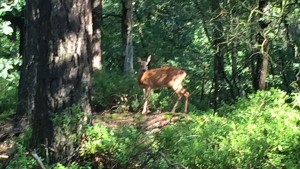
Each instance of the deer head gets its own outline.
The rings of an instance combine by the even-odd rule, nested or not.
[[[140,87],[144,89],[145,101],[143,108],[142,114],[143,114],[147,113],[148,109],[148,100],[151,95],[153,89],[166,87],[170,88],[177,94],[178,98],[172,110],[174,113],[183,95],[185,98],[185,107],[184,112],[187,113],[188,103],[189,92],[185,89],[183,88],[182,84],[187,74],[185,71],[179,68],[175,67],[163,67],[155,69],[148,70],[148,65],[151,60],[151,55],[146,59],[148,60],[144,61],[139,58],[138,57],[138,61],[140,64],[140,68],[138,78],[138,82],[140,86]]]

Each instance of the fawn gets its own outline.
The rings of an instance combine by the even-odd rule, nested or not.
[[[187,74],[185,71],[179,68],[175,67],[168,67],[170,66],[148,70],[148,65],[151,60],[151,55],[149,55],[146,61],[144,61],[139,58],[138,57],[138,61],[140,64],[140,68],[138,76],[138,82],[140,87],[144,89],[144,95],[145,101],[143,107],[142,114],[146,114],[148,110],[148,100],[151,95],[153,89],[166,87],[170,88],[177,94],[178,98],[172,110],[173,114],[174,113],[177,107],[179,102],[184,95],[185,99],[185,104],[184,113],[187,113],[188,105],[189,92],[185,89],[183,88],[182,84]]]

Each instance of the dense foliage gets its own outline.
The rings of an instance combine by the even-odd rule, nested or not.
[[[178,123],[169,126],[165,128],[158,134],[148,134],[132,126],[129,126],[116,129],[111,129],[101,125],[92,126],[87,129],[87,136],[81,148],[81,155],[86,156],[90,155],[97,156],[98,161],[94,161],[93,164],[107,168],[113,167],[124,168],[173,168],[171,167],[203,168],[298,168],[300,158],[299,153],[299,126],[300,116],[297,102],[286,103],[290,98],[285,92],[273,89],[272,90],[251,95],[249,99],[240,99],[237,103],[230,106],[225,106],[219,109],[217,113],[210,112],[206,112],[201,115],[192,115]],[[297,95],[295,100],[300,99]]]

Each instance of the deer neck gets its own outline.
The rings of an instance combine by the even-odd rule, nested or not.
[[[147,70],[139,70],[138,77],[138,82],[141,87],[143,86],[143,82],[141,80],[143,76],[146,71]]]

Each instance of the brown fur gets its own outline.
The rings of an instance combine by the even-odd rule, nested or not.
[[[145,101],[142,113],[145,114],[148,110],[148,99],[150,96],[153,89],[166,87],[170,88],[178,95],[178,99],[176,103],[173,108],[172,112],[175,112],[177,106],[179,101],[180,101],[183,95],[186,99],[185,104],[185,113],[187,113],[188,102],[189,92],[185,89],[183,88],[182,83],[185,78],[187,74],[185,71],[179,68],[175,67],[165,67],[154,69],[148,70],[148,65],[151,59],[150,55],[147,60],[148,61],[142,61],[140,58],[139,61],[141,64],[141,68],[138,77],[138,82],[141,88],[147,89],[146,90],[145,97]]]

